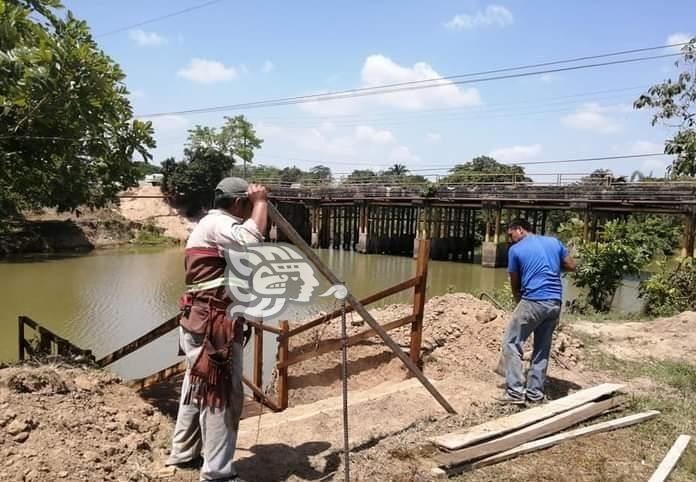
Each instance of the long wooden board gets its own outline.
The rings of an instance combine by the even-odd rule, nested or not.
[[[439,466],[448,467],[459,465],[472,460],[477,459],[508,450],[528,442],[553,434],[584,421],[597,416],[624,403],[621,398],[612,397],[602,401],[589,403],[524,428],[497,439],[468,447],[449,453],[440,453],[433,458]]]
[[[523,444],[513,449],[488,457],[476,462],[449,470],[445,470],[438,468],[432,470],[432,475],[437,478],[453,474],[467,470],[471,470],[495,464],[525,454],[551,447],[566,441],[572,440],[580,437],[609,431],[633,425],[653,418],[661,413],[658,411],[648,411],[621,418],[584,427]]]
[[[687,435],[680,435],[665,457],[649,480],[648,482],[664,482],[668,477],[676,465],[679,459],[689,444],[691,437]]]
[[[524,444],[516,448],[481,460],[472,464],[472,468],[477,468],[486,466],[501,462],[524,454],[548,448],[563,442],[575,439],[583,436],[605,432],[634,425],[648,420],[654,418],[660,414],[660,411],[652,410],[584,427],[555,435]]]
[[[109,354],[97,361],[98,366],[102,368],[117,361],[131,353],[138,350],[146,345],[177,328],[179,325],[179,315],[176,315],[137,339]]]
[[[611,394],[623,388],[621,384],[602,384],[591,388],[581,390],[565,397],[552,401],[545,405],[522,411],[509,416],[490,421],[471,428],[465,432],[456,432],[430,439],[437,446],[450,451],[457,450],[528,426]]]

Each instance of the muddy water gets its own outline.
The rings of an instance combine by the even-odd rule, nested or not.
[[[26,315],[81,347],[92,349],[98,358],[134,339],[175,314],[177,301],[183,289],[183,254],[181,249],[139,249],[104,251],[82,256],[47,256],[0,262],[0,291],[3,301],[0,322],[2,333],[0,340],[0,360],[11,361],[17,358],[17,316]],[[359,298],[413,276],[415,268],[415,260],[405,257],[360,254],[336,250],[320,250],[319,254]],[[443,294],[449,290],[470,292],[477,295],[483,291],[491,291],[503,285],[507,276],[504,269],[489,269],[473,264],[432,261],[429,266],[428,296]],[[176,361],[177,335],[173,333],[113,365],[116,372],[128,378],[145,376]],[[333,298],[318,298],[314,305],[292,305],[282,317],[289,319],[305,319],[335,306]],[[617,294],[616,309],[637,310],[635,283],[630,283]],[[385,303],[409,302],[411,290],[387,299]],[[272,364],[272,338],[267,338],[266,366]],[[329,286],[324,282],[315,293],[323,292]],[[250,345],[246,351],[250,355]]]

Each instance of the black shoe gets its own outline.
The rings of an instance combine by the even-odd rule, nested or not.
[[[506,405],[525,406],[526,404],[525,399],[521,397],[511,396],[508,392],[504,392],[500,397],[496,397],[496,401],[502,405]]]
[[[191,460],[172,464],[167,464],[167,466],[174,467],[181,470],[200,469],[203,464],[203,457],[199,456]]]

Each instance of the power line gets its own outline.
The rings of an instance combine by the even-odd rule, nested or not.
[[[193,11],[207,7],[214,4],[222,2],[224,0],[212,0],[207,2],[167,14],[142,21],[137,23],[122,27],[96,35],[93,37],[98,38],[112,35],[138,27],[156,22]]]
[[[631,154],[593,157],[562,159],[537,161],[517,162],[509,165],[525,166],[532,165],[557,164],[578,163],[598,161],[605,161],[630,159],[665,156],[665,153],[648,153],[644,154]],[[394,164],[387,164],[363,163],[356,161],[335,161],[327,159],[321,160],[304,159],[291,156],[267,156],[273,157],[290,162],[296,161],[312,163],[316,165],[337,164],[359,165],[357,164],[370,165],[376,167],[387,167]],[[416,169],[409,169],[409,172],[417,172],[421,173],[426,172],[443,171],[447,171],[462,163],[453,165],[449,164],[445,166],[437,165],[426,168]],[[350,173],[341,173],[345,175]]]
[[[138,116],[142,118],[150,118],[171,115],[200,114],[232,110],[273,107],[323,101],[338,100],[367,96],[425,89],[446,86],[467,84],[500,80],[576,70],[631,63],[677,56],[681,53],[672,53],[650,56],[638,57],[542,70],[464,80],[451,80],[466,77],[480,76],[494,71],[488,71],[456,75],[452,76],[393,84],[336,91],[320,94],[311,94],[300,96],[289,97],[195,109],[147,114]],[[625,51],[612,53],[581,57],[585,59],[594,59],[612,56],[625,55]],[[577,62],[576,58],[545,63],[546,65]],[[508,71],[535,68],[531,66],[514,67],[502,69],[496,71]],[[662,49],[682,44],[664,46],[633,50],[644,51]]]

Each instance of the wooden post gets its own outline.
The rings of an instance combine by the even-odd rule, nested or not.
[[[684,233],[684,243],[682,251],[682,255],[685,257],[694,257],[695,255],[694,250],[696,246],[696,214],[690,213],[685,216]]]
[[[414,364],[420,366],[421,362],[420,357],[420,353],[422,337],[424,307],[426,296],[427,278],[427,274],[430,245],[430,239],[421,239],[418,248],[416,271],[416,276],[420,278],[414,289],[414,297],[413,312],[414,318],[411,329],[410,357]]]
[[[18,344],[19,354],[18,354],[20,362],[25,360],[24,337],[25,333],[24,332],[24,321],[21,315],[18,319]]]
[[[588,241],[589,239],[590,223],[590,213],[588,209],[587,208],[584,212],[583,229],[583,239],[584,241]]]
[[[259,326],[254,326],[253,367],[253,382],[258,388],[263,389],[262,385],[263,383],[263,329]],[[255,400],[260,400],[259,396],[255,395]]]
[[[288,408],[288,367],[278,368],[278,382],[277,395],[278,405],[281,410]],[[279,344],[278,355],[278,362],[281,364],[288,361],[289,356],[289,338],[284,336],[289,330],[289,324],[287,320],[281,320],[280,323],[281,336]]]

